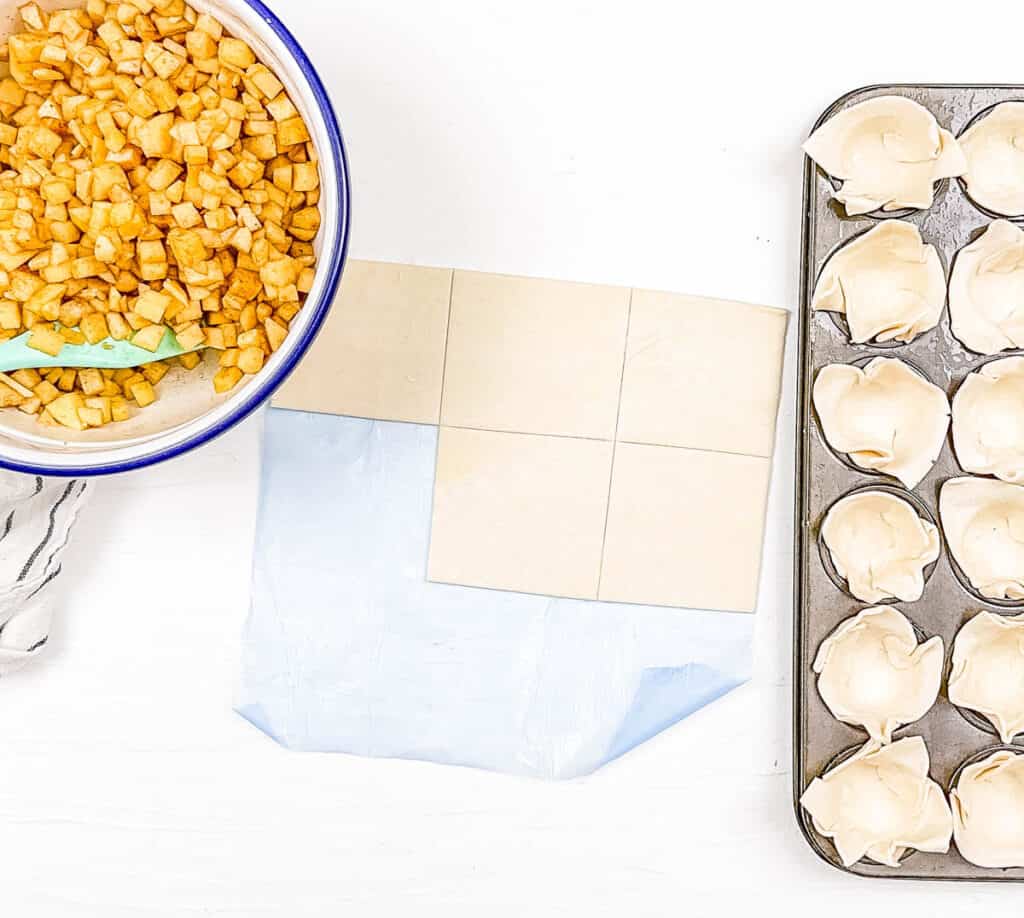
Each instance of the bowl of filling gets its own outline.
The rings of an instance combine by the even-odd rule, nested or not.
[[[72,0],[61,3],[0,4],[0,31],[7,33],[0,62],[0,468],[54,476],[100,475],[135,469],[179,455],[225,432],[266,401],[297,364],[319,331],[339,284],[347,249],[350,209],[348,166],[338,123],[323,85],[305,54],[280,21],[257,0]]]

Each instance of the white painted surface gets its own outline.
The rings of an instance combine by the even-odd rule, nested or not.
[[[429,765],[285,753],[231,713],[239,631],[245,610],[257,474],[257,429],[251,424],[191,457],[147,473],[100,483],[63,580],[67,598],[48,658],[0,685],[0,908],[9,916],[125,916],[519,915],[824,914],[835,916],[1004,913],[1019,905],[1019,888],[875,883],[846,878],[819,863],[799,837],[789,804],[789,657],[793,370],[790,359],[759,613],[757,680],[590,779],[557,786]],[[797,146],[819,112],[838,94],[864,83],[897,80],[1024,82],[1018,25],[975,34],[960,5],[935,3],[919,27],[920,4],[763,4],[601,3],[582,0],[344,0],[276,1],[330,84],[350,144],[357,199],[353,252],[358,256],[661,287],[791,307],[796,301],[801,161]],[[986,28],[999,7],[977,18]]]

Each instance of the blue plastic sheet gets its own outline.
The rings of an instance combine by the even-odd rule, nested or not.
[[[250,615],[245,630],[239,714],[290,749],[418,759],[552,778],[585,775],[750,679],[753,619],[748,615],[571,600],[430,583],[425,580],[438,428],[270,409],[266,418],[261,502],[256,541]]]

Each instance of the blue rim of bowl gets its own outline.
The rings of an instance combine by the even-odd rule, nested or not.
[[[243,0],[247,5],[256,11],[282,42],[295,61],[313,93],[330,141],[330,152],[338,177],[338,210],[340,229],[334,247],[321,258],[328,271],[321,301],[313,307],[314,314],[303,339],[274,375],[253,385],[253,391],[244,403],[212,427],[193,437],[153,453],[133,459],[92,466],[76,467],[39,465],[13,461],[0,454],[0,469],[55,478],[96,477],[137,470],[174,458],[208,443],[238,424],[266,403],[278,387],[282,384],[311,346],[322,326],[339,285],[347,257],[350,232],[350,210],[351,194],[348,159],[339,123],[326,90],[315,68],[295,38],[271,10],[259,0]]]

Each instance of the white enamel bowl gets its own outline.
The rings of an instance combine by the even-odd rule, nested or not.
[[[319,157],[321,228],[316,241],[317,265],[315,282],[302,309],[293,321],[287,339],[258,375],[247,378],[228,394],[216,395],[211,381],[216,369],[216,354],[208,354],[203,365],[191,372],[173,368],[158,387],[158,401],[125,422],[86,432],[46,427],[17,411],[0,410],[0,468],[48,476],[94,476],[132,470],[170,459],[205,443],[231,428],[266,401],[297,365],[319,331],[336,292],[346,257],[350,216],[350,192],[348,166],[340,129],[322,82],[298,43],[272,12],[257,0],[188,0],[199,11],[212,13],[234,36],[245,39],[283,83],[306,122]],[[5,34],[15,27],[17,4],[2,0],[0,30]],[[39,5],[53,7],[76,5],[66,2]]]

